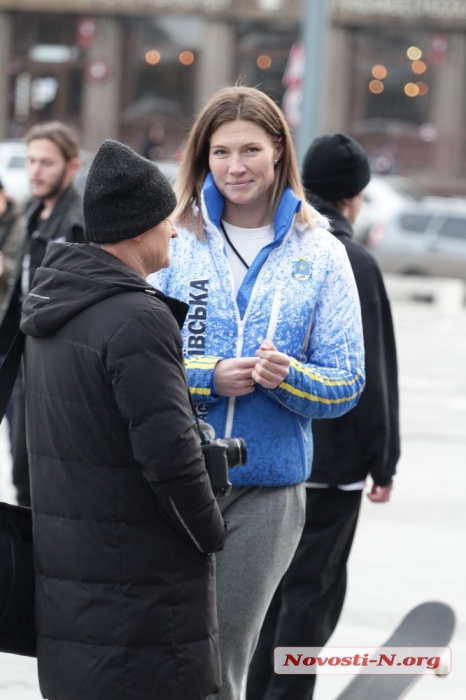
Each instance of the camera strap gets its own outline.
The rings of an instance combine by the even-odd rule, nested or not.
[[[200,427],[199,422],[197,411],[197,410],[193,401],[191,393],[188,387],[188,392],[189,400],[195,421],[197,427],[201,445],[205,445],[208,444]]]

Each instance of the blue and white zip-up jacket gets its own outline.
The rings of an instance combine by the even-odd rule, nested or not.
[[[218,437],[242,437],[246,440],[248,455],[247,464],[230,470],[230,479],[235,486],[281,486],[299,483],[309,478],[312,460],[311,418],[339,417],[356,404],[364,386],[364,355],[359,302],[353,275],[344,247],[326,230],[326,219],[320,219],[312,231],[295,216],[302,206],[290,188],[284,192],[274,219],[274,241],[262,249],[249,269],[235,298],[233,278],[219,229],[223,207],[223,198],[209,173],[203,189],[202,207],[206,241],[200,240],[194,233],[182,228],[171,242],[171,266],[149,277],[149,282],[165,293],[189,303],[190,309],[182,331],[188,383],[199,414],[213,426]],[[291,358],[289,374],[275,390],[267,390],[257,385],[255,391],[245,396],[226,398],[214,394],[213,373],[218,360],[253,355],[266,337]]]

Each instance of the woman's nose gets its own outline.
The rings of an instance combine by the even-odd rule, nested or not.
[[[230,162],[229,166],[229,170],[231,174],[234,174],[244,172],[245,168],[245,165],[243,160],[241,156],[233,156]]]

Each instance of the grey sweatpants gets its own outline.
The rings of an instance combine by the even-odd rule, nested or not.
[[[217,694],[209,696],[206,700],[240,700],[242,688],[268,606],[279,583],[290,563],[299,542],[305,519],[305,489],[303,484],[277,488],[253,487],[233,488],[229,496],[219,499],[219,504],[228,526],[228,534],[225,550],[217,555],[217,598],[222,669],[222,690]]]

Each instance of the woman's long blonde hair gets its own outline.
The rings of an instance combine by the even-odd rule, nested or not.
[[[274,214],[286,186],[290,186],[294,193],[302,202],[301,219],[313,228],[316,221],[315,211],[307,204],[297,165],[295,154],[290,132],[283,114],[274,101],[256,88],[240,86],[222,88],[212,96],[200,113],[191,129],[176,181],[175,188],[178,204],[174,214],[177,221],[202,237],[203,233],[203,223],[200,208],[202,186],[209,171],[209,156],[210,140],[215,131],[225,123],[237,120],[251,121],[264,129],[275,144],[282,143],[283,153],[275,169],[275,179],[270,199],[272,216]]]

